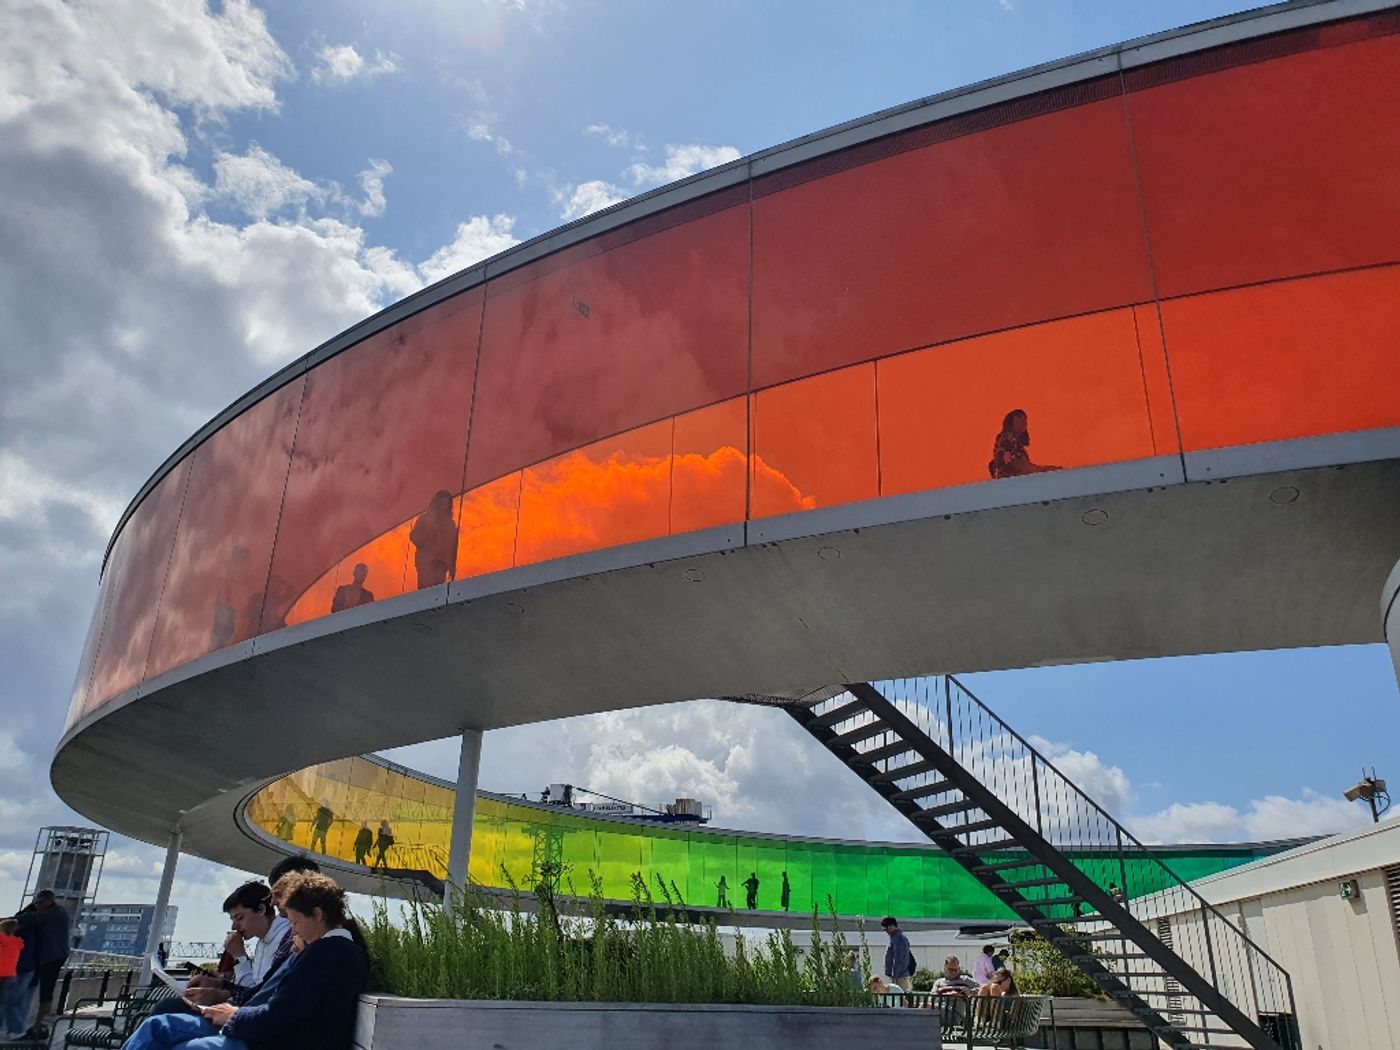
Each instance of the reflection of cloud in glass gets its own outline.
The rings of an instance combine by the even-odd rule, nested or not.
[[[597,446],[573,452],[476,488],[453,501],[453,516],[461,523],[455,576],[463,578],[539,561],[742,520],[745,479],[750,461],[741,450],[727,445],[706,454],[648,455],[616,450],[603,457]],[[402,578],[412,565],[411,520],[402,523],[344,557],[299,597],[285,618],[289,625],[323,616],[338,588],[351,580],[355,564],[366,564],[371,578]],[[751,464],[753,483],[768,505],[800,512],[816,505],[783,474],[755,456]],[[673,496],[683,491],[686,495],[683,507]]]

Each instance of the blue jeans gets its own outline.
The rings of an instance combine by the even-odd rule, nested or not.
[[[27,1030],[28,1017],[35,985],[35,971],[30,971],[20,974],[3,985],[3,993],[0,997],[0,1035],[20,1036]]]
[[[202,1017],[186,1014],[164,1014],[149,1018],[142,1023],[123,1046],[123,1050],[166,1050],[173,1047],[182,1050],[249,1050],[247,1044],[240,1040],[220,1035],[213,1025]]]

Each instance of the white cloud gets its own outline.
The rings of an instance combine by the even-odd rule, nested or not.
[[[709,146],[697,144],[666,145],[664,149],[665,158],[662,164],[653,165],[643,162],[634,163],[626,169],[625,173],[635,186],[659,185],[679,180],[705,170],[737,160],[741,155],[734,146]]]
[[[645,148],[642,137],[624,129],[616,129],[605,123],[593,123],[584,127],[583,133],[588,136],[599,138],[611,146],[623,148]]]
[[[492,216],[475,216],[458,226],[454,240],[438,249],[417,268],[427,282],[437,281],[507,249],[519,241],[513,234],[514,218],[503,213]]]
[[[569,192],[559,193],[561,218],[571,221],[604,209],[628,198],[631,194],[625,189],[602,180],[592,180],[571,188]]]
[[[370,158],[368,168],[357,175],[365,199],[359,204],[359,210],[362,215],[369,217],[378,217],[384,214],[387,204],[384,188],[384,178],[393,172],[393,166],[387,161]]]
[[[310,201],[324,199],[324,191],[315,184],[288,167],[256,143],[252,143],[244,154],[219,153],[215,159],[215,193],[235,204],[251,218],[261,220],[289,208],[304,208]]]
[[[336,85],[347,83],[358,78],[368,79],[399,71],[401,59],[396,53],[375,51],[373,60],[366,59],[352,44],[331,45],[327,44],[317,51],[311,72],[312,82]]]
[[[202,4],[162,0],[85,4],[21,0],[0,5],[0,321],[7,351],[0,357],[0,646],[6,681],[0,707],[0,898],[18,898],[37,825],[78,821],[49,788],[47,766],[94,598],[98,562],[116,516],[152,469],[199,425],[275,368],[438,275],[437,268],[514,243],[509,216],[473,220],[420,268],[367,236],[360,222],[384,212],[389,162],[371,158],[357,177],[358,193],[346,193],[336,181],[297,171],[258,143],[233,141],[227,118],[238,113],[276,114],[279,86],[293,69],[257,11],[243,0],[225,0],[214,13]],[[103,898],[150,899],[160,851],[116,837]],[[241,874],[187,859],[182,862],[177,894],[207,914],[182,935],[218,932],[218,903]],[[209,177],[185,160],[193,142],[217,144]]]
[[[486,115],[477,113],[466,123],[466,133],[471,140],[490,144],[501,157],[514,157],[519,152],[508,139],[496,129],[494,119]]]

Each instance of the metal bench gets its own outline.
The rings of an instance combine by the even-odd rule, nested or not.
[[[149,1017],[157,1004],[171,995],[170,989],[162,985],[138,990],[128,995],[121,995],[114,1001],[111,1017],[80,1018],[78,1011],[86,1004],[99,1005],[101,1001],[95,998],[79,1000],[69,1013],[70,1023],[63,1043],[65,1050],[70,1047],[92,1050],[118,1050],[141,1022]]]
[[[875,994],[877,1005],[891,1007],[936,1010],[939,1016],[942,1039],[946,1045],[960,1045],[968,1047],[1012,1048],[1023,1045],[1037,1030],[1048,999],[1041,996],[1010,996],[1004,997],[945,995],[936,995],[930,992],[913,992],[902,994]]]

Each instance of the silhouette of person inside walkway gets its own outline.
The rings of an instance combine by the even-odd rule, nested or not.
[[[992,458],[988,465],[989,475],[994,479],[1006,478],[1059,470],[1060,466],[1048,465],[1039,465],[1031,461],[1027,450],[1031,440],[1028,427],[1027,413],[1018,407],[1005,416],[1000,433],[995,438]]]
[[[364,587],[368,574],[368,566],[363,563],[358,563],[353,567],[352,582],[341,586],[335,592],[331,606],[331,613],[373,602],[375,598],[374,594]]]
[[[787,911],[790,909],[791,889],[787,872],[784,870],[781,874],[780,905],[783,911]]]
[[[333,812],[326,800],[321,801],[313,816],[310,850],[327,853],[327,834],[334,820]]]
[[[389,822],[384,818],[380,823],[376,840],[377,859],[375,864],[380,867],[387,867],[386,855],[388,851],[394,844],[395,840]]]
[[[727,881],[725,876],[721,875],[716,885],[718,893],[716,907],[728,909],[730,906],[727,895]]]
[[[367,822],[362,822],[354,843],[355,863],[369,866],[367,858],[373,846],[374,840],[374,834],[369,827]]]
[[[757,896],[760,883],[755,872],[751,872],[750,876],[744,883],[746,890],[746,907],[750,910],[756,909],[757,905]]]
[[[415,549],[414,558],[418,588],[432,587],[450,579],[455,562],[457,527],[452,515],[452,496],[447,490],[439,490],[432,498],[427,508],[416,520],[408,537]]]

